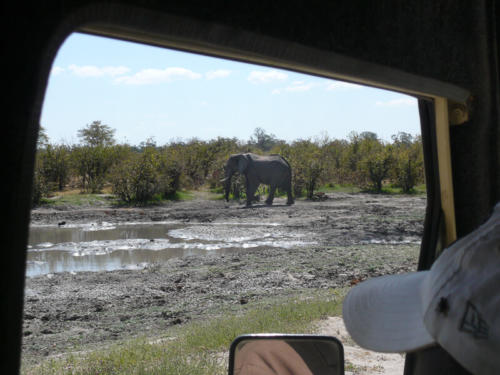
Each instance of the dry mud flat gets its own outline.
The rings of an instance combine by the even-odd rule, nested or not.
[[[329,195],[329,199],[322,202],[297,201],[293,206],[284,206],[284,199],[276,199],[272,208],[258,204],[246,210],[236,203],[200,200],[173,203],[151,208],[121,208],[105,207],[41,209],[32,211],[32,224],[44,224],[98,222],[147,222],[170,221],[205,223],[267,223],[284,227],[291,232],[308,233],[308,239],[317,243],[304,247],[243,249],[226,255],[201,255],[169,260],[163,264],[151,264],[143,269],[100,272],[58,273],[26,279],[24,321],[23,360],[29,363],[37,362],[42,358],[70,351],[76,351],[136,336],[156,336],[169,327],[229,311],[239,311],[259,302],[277,300],[322,289],[348,287],[369,277],[415,270],[422,232],[425,207],[425,196],[396,196],[338,193]]]

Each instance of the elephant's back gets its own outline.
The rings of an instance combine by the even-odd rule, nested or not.
[[[287,161],[282,158],[283,157],[277,156],[271,156],[267,157],[261,157],[258,159],[254,159],[254,163],[259,166],[259,169],[269,169],[277,171],[285,171],[289,169],[290,167]]]
[[[268,155],[255,155],[253,159],[254,161],[258,162],[269,163],[279,165],[283,165],[288,167],[290,166],[287,160],[282,157],[281,155],[277,154],[272,154]]]

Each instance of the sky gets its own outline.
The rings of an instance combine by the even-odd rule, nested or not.
[[[160,146],[174,140],[188,140],[192,138],[207,140],[221,136],[249,140],[257,126],[285,141],[319,137],[327,134],[330,138],[346,139],[351,131],[361,132],[366,131],[374,132],[383,140],[390,141],[392,135],[402,131],[415,135],[420,133],[417,99],[393,92],[267,67],[88,35],[74,33],[63,43],[53,63],[42,111],[41,122],[52,143],[79,143],[77,132],[94,121],[100,121],[116,130],[115,137],[118,142],[136,145],[151,138]]]

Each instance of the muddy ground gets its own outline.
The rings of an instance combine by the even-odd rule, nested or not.
[[[248,249],[225,255],[194,256],[171,260],[163,264],[153,264],[141,270],[130,270],[52,274],[26,279],[25,293],[23,359],[26,364],[38,362],[43,358],[70,351],[77,351],[140,335],[156,336],[169,327],[231,311],[238,311],[257,303],[325,289],[350,286],[369,277],[415,270],[417,261],[426,201],[424,196],[400,196],[335,193],[328,195],[327,201],[315,202],[298,200],[294,206],[286,206],[284,199],[276,199],[272,208],[257,203],[253,208],[245,209],[236,202],[228,203],[218,200],[196,199],[192,201],[170,203],[149,208],[116,208],[109,206],[78,208],[71,207],[41,208],[32,211],[32,224],[84,223],[90,221],[117,223],[131,221],[159,221],[241,223],[280,223],[291,231],[309,232],[318,245],[290,249],[270,248]]]

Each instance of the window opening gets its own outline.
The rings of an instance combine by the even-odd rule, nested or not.
[[[23,351],[23,365],[30,370],[64,352],[56,361],[61,366],[91,366],[87,361],[66,354],[143,335],[147,343],[164,345],[183,337],[182,328],[226,318],[225,325],[242,330],[241,315],[256,331],[262,319],[267,319],[266,330],[313,330],[309,321],[340,313],[339,306],[346,289],[366,278],[416,269],[426,199],[417,100],[401,94],[277,69],[224,60],[74,33],[62,46],[53,67],[43,109],[36,164],[34,202],[28,252]],[[228,187],[222,182],[230,155],[240,153],[261,155],[280,154],[291,165],[294,206],[289,204],[286,190],[278,188],[272,205],[264,204],[270,188],[260,184],[251,208],[245,208],[246,181],[237,170]],[[186,357],[201,356],[204,369],[220,368],[221,364],[182,344],[167,350],[182,350]],[[221,351],[222,342],[206,344],[212,352]],[[154,366],[170,366],[155,356]],[[275,320],[281,314],[292,318]],[[227,187],[229,203],[223,199]],[[182,362],[190,368],[194,361]]]

